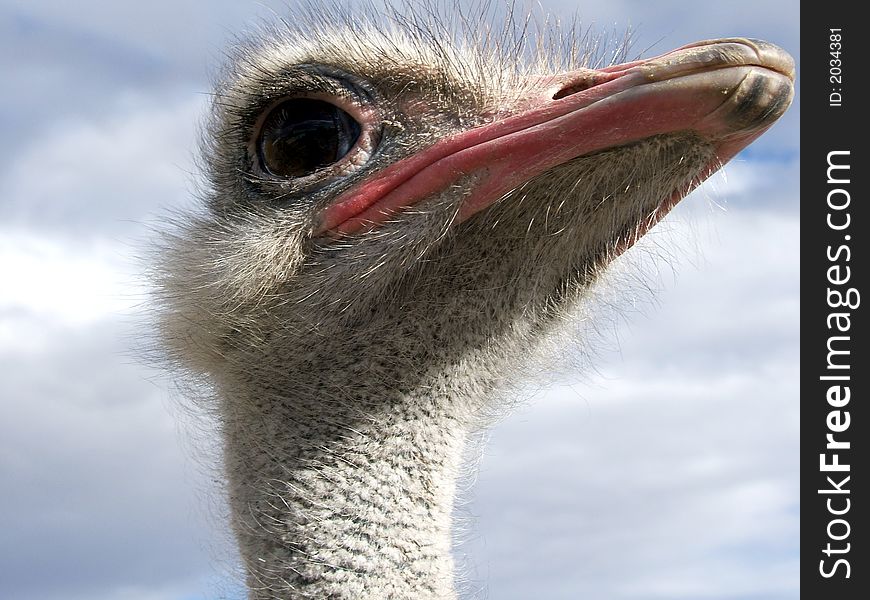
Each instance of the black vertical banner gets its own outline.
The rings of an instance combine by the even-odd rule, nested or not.
[[[843,600],[865,598],[870,585],[870,534],[867,530],[868,492],[867,445],[870,441],[867,410],[870,363],[865,302],[870,302],[870,294],[865,285],[870,264],[867,254],[870,220],[867,191],[870,168],[867,161],[868,134],[867,53],[870,37],[865,20],[857,13],[861,3],[803,3],[801,18],[801,60],[798,79],[801,101],[801,263],[802,267],[801,506],[801,587],[804,598]]]

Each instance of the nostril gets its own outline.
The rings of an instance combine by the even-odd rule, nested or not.
[[[594,83],[591,78],[583,78],[583,79],[566,82],[566,85],[554,94],[553,100],[558,100],[577,93],[581,92],[594,86]]]

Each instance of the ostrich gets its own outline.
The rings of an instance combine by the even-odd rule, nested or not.
[[[232,526],[241,551],[250,598],[454,598],[450,515],[467,437],[490,421],[503,391],[539,346],[582,304],[602,272],[699,183],[767,129],[787,109],[793,94],[794,62],[781,49],[764,42],[740,38],[698,42],[657,57],[593,69],[577,52],[556,70],[556,52],[535,53],[477,21],[465,22],[465,37],[451,44],[456,29],[429,14],[395,12],[383,21],[309,16],[236,47],[217,88],[204,143],[204,210],[181,221],[161,257],[162,337],[173,363],[208,390],[205,402],[219,417]]]

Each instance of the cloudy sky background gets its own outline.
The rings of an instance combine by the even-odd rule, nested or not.
[[[226,536],[203,445],[190,443],[191,418],[179,422],[171,385],[135,358],[146,290],[138,275],[153,227],[173,207],[190,206],[196,126],[206,106],[209,70],[218,64],[227,40],[283,7],[282,2],[169,2],[125,3],[0,0],[0,62],[4,91],[0,98],[0,370],[0,598],[15,600],[123,600],[240,598],[233,549]],[[643,262],[656,294],[628,288],[629,314],[607,327],[596,368],[551,386],[493,430],[472,492],[466,493],[458,512],[465,523],[466,596],[497,599],[628,598],[782,599],[798,597],[798,517],[799,107],[797,103],[776,127],[692,197],[619,267],[626,272]],[[763,0],[703,3],[676,1],[553,2],[541,1],[545,10],[569,17],[579,7],[583,21],[604,30],[637,27],[635,51],[653,55],[698,39],[742,35],[774,40],[799,59],[798,2]],[[680,257],[675,267],[643,258],[662,249]],[[197,425],[199,439],[208,440],[208,429]]]

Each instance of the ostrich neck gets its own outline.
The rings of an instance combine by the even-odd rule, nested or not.
[[[439,361],[412,359],[417,371],[391,351],[374,357],[352,351],[326,357],[323,352],[270,373],[247,374],[247,380],[222,386],[225,406],[226,461],[231,509],[252,599],[281,598],[454,598],[450,531],[454,492],[466,437],[469,387],[480,393],[480,381],[460,385],[456,367],[433,368]],[[403,373],[397,380],[389,373]]]

